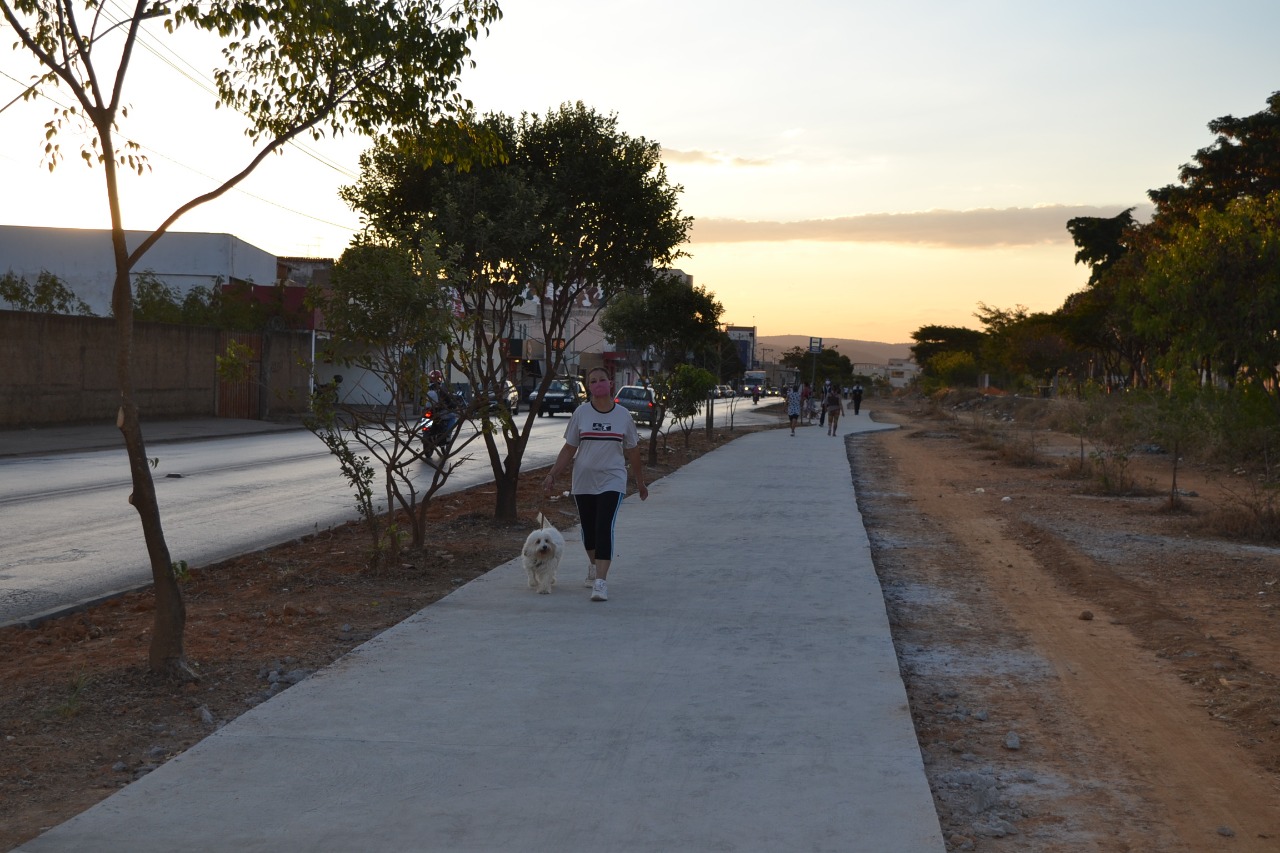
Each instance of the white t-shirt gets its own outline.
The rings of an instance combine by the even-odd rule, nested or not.
[[[575,494],[597,494],[613,491],[626,493],[627,476],[625,451],[638,446],[638,433],[631,413],[625,408],[615,403],[610,411],[601,414],[589,400],[575,409],[566,428],[564,441],[577,449],[574,459],[571,490]]]

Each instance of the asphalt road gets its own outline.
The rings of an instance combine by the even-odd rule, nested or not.
[[[127,504],[130,481],[126,458],[119,449],[0,458],[0,626],[31,620],[150,583],[150,569],[136,512]],[[158,459],[154,473],[163,524],[172,559],[199,566],[270,546],[356,518],[355,499],[331,455],[311,433],[300,430],[148,446],[148,454]],[[551,463],[560,448],[566,417],[536,418],[522,467],[530,469]],[[449,493],[493,480],[483,443],[477,440],[464,451],[473,455],[453,472],[443,491]],[[777,413],[765,414],[747,401],[714,403],[717,426],[775,421]]]
[[[118,450],[0,459],[0,608],[0,625],[28,620],[150,583],[151,574],[137,515],[127,501],[131,486],[126,457]],[[285,541],[356,518],[355,498],[327,449],[309,432],[300,430],[150,446],[147,454],[159,460],[153,474],[171,558],[197,567]],[[537,421],[523,463],[527,469],[550,463],[561,446],[564,418]],[[473,455],[452,473],[443,491],[447,493],[493,480],[483,444],[477,440],[462,453]],[[432,470],[423,464],[419,482],[429,479]]]

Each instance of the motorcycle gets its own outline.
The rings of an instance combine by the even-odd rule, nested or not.
[[[753,405],[758,404],[760,397],[760,391],[759,387],[753,386],[752,391],[752,401]]]
[[[457,433],[456,427],[459,419],[456,413],[449,411],[437,411],[429,405],[424,411],[413,432],[422,440],[424,459],[429,461],[434,454],[438,452],[442,459],[448,456]]]

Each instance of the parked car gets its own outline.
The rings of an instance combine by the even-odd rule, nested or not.
[[[550,382],[544,398],[540,399],[536,389],[529,394],[527,400],[530,406],[537,412],[538,416],[553,415],[561,412],[572,413],[586,398],[586,392],[583,383],[575,379],[557,379]]]
[[[714,396],[718,398],[731,398],[735,396],[735,393],[732,387],[728,385],[723,384],[715,386]]]
[[[615,397],[615,402],[630,411],[633,418],[636,422],[652,426],[661,426],[662,419],[656,415],[658,411],[652,389],[642,386],[625,386],[619,389]]]
[[[498,385],[487,390],[486,396],[491,406],[505,407],[514,415],[518,415],[520,410],[520,394],[513,382],[504,379]]]

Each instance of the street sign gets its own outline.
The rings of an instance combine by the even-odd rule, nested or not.
[[[810,340],[808,352],[812,354],[821,354],[822,350],[822,338],[818,337],[811,337]]]

